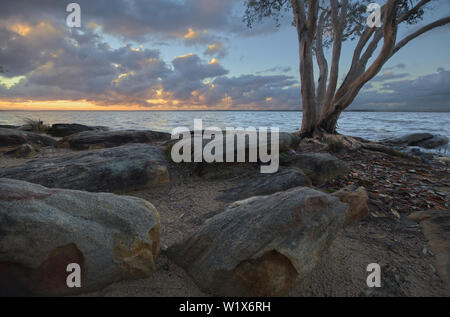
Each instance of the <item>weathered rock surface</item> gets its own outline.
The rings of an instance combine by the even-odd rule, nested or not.
[[[125,130],[123,131],[87,131],[68,136],[59,141],[57,145],[59,147],[68,148],[76,150],[82,150],[106,148],[110,148],[133,143],[153,143],[170,140],[171,135],[167,133],[151,131]]]
[[[337,197],[341,202],[348,204],[349,208],[347,214],[344,224],[346,226],[355,222],[361,219],[367,215],[369,211],[368,202],[369,198],[367,192],[364,187],[349,186],[344,188],[337,192],[333,193],[333,196]]]
[[[302,170],[312,181],[315,185],[320,185],[345,174],[349,172],[349,167],[342,161],[330,154],[326,153],[308,153],[304,154],[299,154],[288,158],[283,161],[283,165],[296,167]]]
[[[0,128],[11,129],[18,129],[19,127],[20,126],[8,125],[0,125]]]
[[[4,128],[0,128],[0,147],[4,147],[21,145],[27,143],[29,143],[41,146],[54,146],[57,141],[50,137],[31,132],[22,131],[13,129]]]
[[[417,146],[422,147],[428,149],[432,149],[440,147],[447,145],[449,141],[447,137],[439,135],[435,135],[428,133],[416,133],[407,135],[397,138],[392,138],[383,140],[382,142],[392,145],[403,146]]]
[[[34,146],[30,144],[22,144],[14,149],[5,153],[4,155],[7,156],[15,158],[30,158],[36,155],[38,151],[38,149]]]
[[[222,151],[223,155],[222,160],[227,162],[227,157],[234,158],[235,163],[239,161],[238,153],[242,153],[246,156],[239,162],[256,162],[249,160],[249,154],[251,150],[256,154],[257,160],[260,159],[260,139],[261,133],[237,131],[234,138],[227,135],[224,131],[222,135],[223,141],[223,146]],[[194,135],[192,131],[190,139],[174,140],[167,142],[167,153],[170,158],[173,146],[177,143],[186,144],[186,148],[189,149],[189,144],[191,151],[191,161],[194,161],[195,154],[197,150],[194,144],[199,144],[198,150],[201,150],[200,156],[204,152],[206,147],[211,143],[212,139],[204,139],[202,135],[198,136]],[[280,153],[297,148],[300,141],[300,138],[290,133],[281,132],[277,134],[279,138],[275,138],[279,148]],[[266,145],[269,153],[272,147],[272,136],[269,131],[265,145]],[[250,138],[254,140],[255,144],[251,144]],[[243,140],[240,144],[237,140]]]
[[[313,269],[322,253],[327,250],[343,225],[348,207],[333,196],[304,187],[299,187],[289,191],[277,193],[271,196],[255,197],[232,204],[225,211],[206,221],[198,232],[183,242],[169,247],[168,254],[171,259],[184,268],[202,290],[212,294],[224,296],[274,296],[285,295]]]
[[[80,133],[86,131],[107,131],[108,129],[107,127],[97,126],[89,126],[78,124],[53,124],[46,133],[54,137],[64,137],[78,133]]]
[[[436,258],[436,269],[442,279],[447,287],[449,297],[450,295],[450,210],[431,210],[427,211],[422,211],[416,212],[410,215],[409,218],[420,223],[428,243]]]
[[[311,180],[306,176],[305,176],[301,170],[294,168],[284,168],[274,174],[260,174],[253,178],[245,180],[242,184],[228,190],[218,198],[221,200],[228,201],[235,201],[245,199],[254,196],[270,195],[282,191],[301,186],[308,187],[312,186]]]
[[[5,169],[0,171],[0,177],[23,180],[52,188],[60,188],[82,190],[94,192],[124,192],[142,188],[163,186],[170,181],[166,160],[163,153],[156,147],[145,144],[133,144],[109,149],[93,150],[51,158],[46,158],[31,160],[21,165]]]
[[[159,254],[159,235],[160,229],[159,216],[153,205],[142,199],[103,193],[99,194],[57,189],[50,189],[37,185],[10,179],[0,179],[0,295],[32,295],[57,296],[78,294],[100,289],[119,280],[146,277],[150,275],[155,268],[155,260]],[[81,270],[81,288],[68,288],[66,282],[68,275],[67,266],[72,263],[80,264]]]

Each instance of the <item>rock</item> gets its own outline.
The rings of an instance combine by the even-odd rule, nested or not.
[[[159,254],[160,243],[159,239],[160,227],[159,216],[154,206],[147,201],[137,198],[102,193],[98,194],[76,191],[46,188],[41,186],[11,179],[0,179],[0,296],[11,295],[17,296],[30,295],[58,296],[79,294],[98,290],[110,284],[121,280],[148,277],[155,269],[155,261]],[[81,268],[81,288],[68,288],[66,282],[68,276],[67,265],[76,262]]]
[[[449,143],[449,139],[447,137],[440,135],[436,135],[429,139],[416,143],[418,144],[415,145],[426,149],[433,149],[445,146]]]
[[[54,137],[64,137],[78,133],[86,131],[107,131],[108,129],[107,127],[97,126],[89,126],[78,124],[53,124],[46,133]]]
[[[110,148],[133,143],[153,143],[170,140],[171,135],[167,133],[151,131],[125,130],[123,131],[87,131],[68,136],[59,141],[57,145],[59,147],[68,148],[76,150],[82,150],[106,148]]]
[[[449,297],[450,295],[450,210],[429,210],[427,211],[421,211],[413,213],[408,217],[411,219],[420,222],[422,228],[425,236],[431,249],[435,255],[436,259],[436,270],[444,282],[447,288]]]
[[[368,202],[369,198],[367,192],[364,187],[349,186],[341,190],[332,194],[334,196],[338,198],[342,202],[348,204],[349,208],[344,224],[346,226],[350,224],[358,221],[367,215],[369,211]]]
[[[27,143],[29,143],[41,146],[54,146],[57,141],[50,137],[31,132],[22,131],[13,129],[0,128],[0,147],[4,147],[21,145]]]
[[[440,147],[447,145],[449,141],[447,137],[440,135],[435,135],[428,133],[413,133],[415,134],[411,134],[398,138],[393,138],[382,140],[382,142],[392,145],[403,146],[417,146],[422,147],[428,149],[432,149]]]
[[[19,127],[20,126],[8,125],[0,125],[0,128],[7,129],[18,129]]]
[[[310,178],[314,184],[319,185],[323,184],[340,176],[344,175],[349,172],[349,167],[344,163],[331,154],[325,153],[307,153],[305,154],[300,154],[290,157],[283,161],[283,165],[296,167],[302,170],[306,176]]]
[[[41,158],[29,161],[21,165],[1,170],[0,177],[17,179],[39,184],[51,188],[60,188],[82,190],[94,192],[124,192],[142,188],[156,187],[164,185],[170,182],[166,159],[159,148],[145,144],[132,144],[110,149],[93,150],[51,158]]]
[[[286,294],[302,280],[315,266],[323,252],[327,250],[341,228],[346,216],[347,206],[334,197],[309,188],[301,187],[269,196],[255,197],[232,204],[223,212],[206,221],[199,231],[183,242],[170,246],[167,252],[170,259],[186,270],[200,288],[205,292],[221,296],[281,296]]]
[[[219,197],[220,200],[229,201],[235,201],[245,199],[254,196],[268,195],[287,190],[296,187],[304,186],[308,187],[312,186],[311,180],[306,176],[305,176],[301,170],[294,168],[285,168],[274,174],[260,174],[250,180],[246,179],[242,184],[233,188],[227,190],[224,194]]]
[[[401,137],[395,138],[391,138],[383,140],[381,142],[389,144],[393,145],[414,146],[419,142],[427,140],[433,138],[433,135],[429,133],[416,133],[412,134],[409,134]]]
[[[413,148],[409,148],[406,152],[406,153],[411,154],[425,160],[431,160],[434,158],[434,154],[432,153],[425,152],[418,148],[414,147]]]
[[[22,144],[13,150],[5,153],[4,155],[16,158],[31,158],[36,155],[37,155],[38,150],[35,146],[28,144]]]
[[[437,160],[442,163],[446,164],[450,164],[450,157],[438,157]]]
[[[243,151],[245,154],[245,162],[249,162],[249,152],[252,148],[256,154],[258,159],[260,158],[259,138],[260,134],[259,133],[238,131],[237,133],[238,137],[231,138],[224,133],[223,136],[223,162],[227,161],[227,153],[230,153],[236,163],[238,161],[237,156],[238,151]],[[278,139],[279,153],[287,152],[294,148],[297,148],[300,141],[300,138],[290,133],[280,132]],[[202,135],[199,136],[195,136],[193,131],[191,131],[191,139],[187,141],[183,139],[184,142],[190,142],[191,146],[191,161],[194,161],[195,145],[197,143],[202,145],[200,149],[203,153],[206,146],[213,140],[209,139],[204,139]],[[180,138],[177,140],[172,140],[166,143],[168,157],[171,157],[171,152],[174,145],[179,142],[182,142]],[[267,147],[270,152],[271,146],[271,135],[269,131],[267,138]],[[256,143],[254,146],[250,145],[248,134],[251,135],[254,139]],[[238,144],[238,138],[246,138],[242,145]]]

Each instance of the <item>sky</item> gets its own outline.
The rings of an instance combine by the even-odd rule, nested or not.
[[[0,110],[255,110],[301,110],[298,45],[296,30],[291,24],[292,16],[288,11],[278,27],[269,19],[249,29],[243,21],[245,0],[78,0],[81,10],[81,28],[69,28],[66,24],[68,0],[1,0],[0,5],[0,64],[6,71],[0,78]],[[388,62],[378,76],[366,85],[350,108],[354,110],[401,111],[450,111],[450,26],[445,26],[424,35],[407,45]],[[420,24],[400,28],[399,34],[400,39],[416,30],[420,26],[450,14],[450,0],[435,0]],[[340,67],[340,81],[344,78],[349,67],[355,42],[347,41],[344,46]]]

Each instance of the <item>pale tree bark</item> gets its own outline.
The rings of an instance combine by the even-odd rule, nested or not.
[[[326,11],[322,11],[319,19],[317,32],[316,39],[316,58],[319,69],[319,76],[317,92],[316,101],[317,112],[316,120],[318,120],[324,106],[324,100],[326,92],[327,87],[328,75],[328,63],[324,53],[323,40],[324,25],[330,13]]]
[[[305,0],[291,0],[298,33],[300,56],[300,68],[303,110],[302,136],[313,135],[317,132],[335,133],[338,120],[341,114],[354,100],[365,84],[375,77],[390,58],[410,41],[431,30],[450,23],[450,17],[440,19],[421,28],[412,34],[397,42],[397,33],[399,24],[406,21],[432,0],[422,0],[409,10],[401,11],[400,0],[387,0],[381,10],[382,16],[382,28],[371,28],[367,26],[362,32],[355,48],[350,68],[341,86],[337,90],[339,74],[339,65],[347,20],[348,0],[329,0],[329,7],[325,8],[319,7],[319,0],[310,0],[305,7]],[[333,46],[330,70],[324,53],[323,36],[325,24],[330,19],[333,32]],[[315,52],[317,64],[319,68],[319,77],[316,93],[314,77],[313,51]],[[369,67],[367,66],[382,39],[383,44],[378,55]]]
[[[304,0],[292,0],[292,6],[293,8],[295,21],[297,28],[299,42],[300,64],[300,71],[302,96],[303,112],[302,130],[306,133],[313,130],[316,125],[318,114],[317,116],[317,111],[315,93],[314,67],[313,60],[313,53],[312,49],[314,39],[316,34],[319,4],[319,0],[311,0],[308,9],[308,16],[306,16]]]

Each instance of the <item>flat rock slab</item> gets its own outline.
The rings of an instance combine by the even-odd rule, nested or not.
[[[99,126],[89,126],[78,124],[54,124],[48,129],[47,134],[48,134],[54,137],[64,137],[68,136],[86,131],[107,131],[108,129],[107,127]]]
[[[46,188],[42,186],[21,181],[0,178],[0,295],[15,296],[56,296],[71,295],[98,290],[112,283],[122,280],[148,277],[155,270],[155,261],[159,254],[159,237],[160,227],[159,216],[154,206],[148,202],[139,198],[100,193],[95,194],[86,192]],[[66,282],[68,275],[67,266],[72,263],[78,264],[81,269],[81,288],[68,288]]]
[[[79,152],[53,158],[45,158],[32,160],[22,165],[9,168],[0,171],[0,177],[23,180],[52,188],[74,189],[95,192],[125,192],[137,189],[163,186],[170,182],[166,158],[159,148],[146,144],[132,144],[110,149],[104,149]]]
[[[223,212],[206,221],[199,231],[186,240],[168,248],[168,256],[188,273],[202,290],[208,293],[221,296],[280,296],[288,294],[303,278],[313,270],[322,253],[327,250],[342,227],[349,207],[333,196],[308,188],[300,187],[269,196],[255,197],[232,204]]]
[[[305,176],[301,170],[294,168],[282,168],[280,171],[274,174],[260,174],[250,179],[246,179],[243,183],[224,192],[218,199],[224,201],[230,201],[230,202],[244,199],[255,196],[260,196],[273,194],[282,191],[301,186],[306,187],[312,186],[311,180],[306,176]]]
[[[321,185],[340,176],[347,174],[350,170],[347,164],[328,153],[308,153],[304,154],[299,154],[287,157],[281,164],[294,167],[301,169],[305,175],[309,177],[315,185]]]
[[[447,287],[449,297],[450,295],[450,210],[431,210],[429,211],[421,211],[413,213],[408,217],[411,219],[419,222],[423,230],[425,236],[428,241],[429,245],[436,257],[436,269]]]
[[[14,129],[4,128],[0,128],[0,147],[6,147],[17,146],[28,143],[37,145],[42,146],[53,146],[56,144],[56,140],[50,137],[31,132],[23,131]]]
[[[123,131],[87,131],[68,136],[59,141],[57,145],[58,147],[69,148],[75,150],[84,150],[106,148],[110,148],[133,143],[146,143],[153,144],[164,141],[170,140],[171,135],[167,133],[151,131],[125,130]]]

